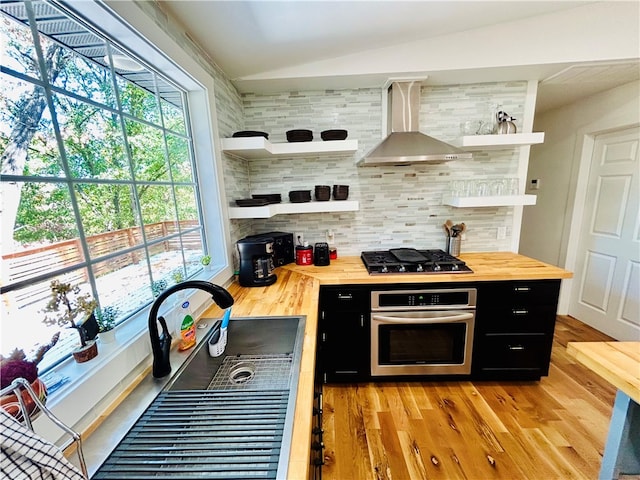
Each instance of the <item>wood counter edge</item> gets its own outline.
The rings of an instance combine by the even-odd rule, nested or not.
[[[640,404],[640,362],[636,366],[636,377],[630,380],[625,378],[603,363],[603,359],[602,355],[595,356],[589,349],[596,345],[606,346],[608,344],[620,344],[621,342],[569,342],[566,348],[567,354],[573,357],[579,362],[594,372],[633,399],[636,403]],[[622,342],[636,344],[640,350],[640,342]],[[627,374],[632,375],[632,372],[626,372]],[[614,352],[620,352],[616,348]]]

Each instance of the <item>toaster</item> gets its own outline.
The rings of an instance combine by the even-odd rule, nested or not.
[[[314,265],[319,266],[327,266],[330,264],[329,249],[329,245],[325,241],[320,243],[316,243],[314,247]]]

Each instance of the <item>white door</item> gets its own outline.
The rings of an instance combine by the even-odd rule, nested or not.
[[[569,309],[570,315],[619,340],[640,340],[640,218],[639,214],[640,190],[639,150],[640,138],[640,128],[635,127],[597,136],[594,143],[583,216],[576,259],[576,265]]]

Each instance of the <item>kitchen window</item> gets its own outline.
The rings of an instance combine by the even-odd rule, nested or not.
[[[41,373],[67,357],[77,341],[76,331],[42,324],[52,278],[80,285],[83,292],[91,293],[101,307],[118,307],[118,322],[125,321],[149,305],[158,291],[203,271],[200,259],[215,245],[224,245],[221,226],[206,236],[196,157],[199,141],[192,133],[190,117],[203,114],[204,105],[189,106],[194,90],[148,64],[130,50],[59,4],[39,1],[6,1],[1,4],[0,38],[4,51],[0,76],[0,153],[2,157],[2,327],[1,354],[6,355],[15,347],[29,351],[37,344],[46,343],[56,331],[62,330],[61,339],[40,364]],[[207,187],[207,203],[218,200],[217,186]],[[214,265],[225,266],[220,256],[214,256]],[[81,8],[101,8],[85,4]]]

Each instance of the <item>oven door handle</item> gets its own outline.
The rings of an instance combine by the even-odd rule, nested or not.
[[[450,315],[417,317],[415,316],[410,317],[400,316],[393,316],[374,314],[372,316],[372,320],[381,321],[387,323],[397,323],[402,324],[413,323],[428,324],[432,323],[455,322],[467,321],[474,317],[473,313],[466,312]]]

